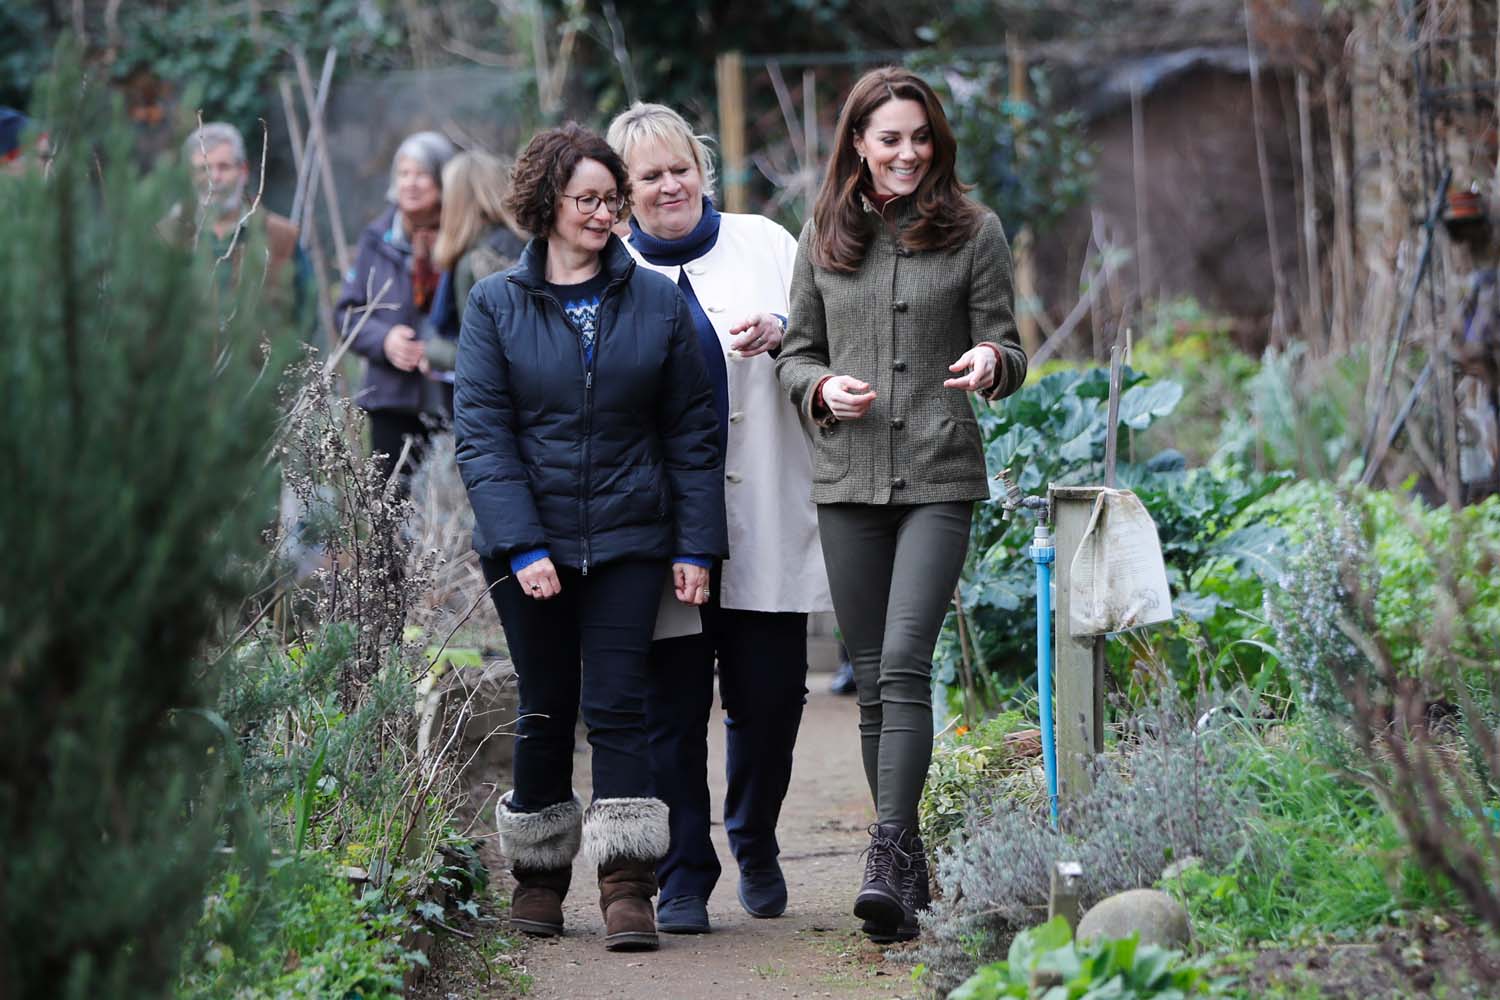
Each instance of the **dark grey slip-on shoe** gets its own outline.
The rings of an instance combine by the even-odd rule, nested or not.
[[[779,917],[785,912],[787,901],[787,890],[784,877],[778,863],[773,859],[769,863],[742,870],[738,890],[739,901],[746,912],[753,917],[765,919]]]
[[[712,931],[704,898],[692,896],[683,896],[660,900],[657,906],[657,929],[662,932],[673,934],[706,934]]]

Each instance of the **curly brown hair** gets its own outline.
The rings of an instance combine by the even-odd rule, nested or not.
[[[983,217],[979,207],[964,196],[968,187],[957,178],[955,168],[957,143],[937,95],[924,80],[904,68],[889,66],[867,72],[852,88],[838,121],[836,146],[828,164],[814,207],[815,238],[810,253],[816,266],[847,273],[857,271],[875,231],[862,207],[861,193],[866,173],[853,141],[864,132],[874,111],[891,100],[911,100],[923,105],[931,131],[934,153],[930,166],[913,196],[919,214],[900,233],[902,244],[916,250],[952,250],[972,237]]]
[[[607,168],[615,180],[622,202],[616,221],[627,218],[631,205],[631,191],[628,170],[619,156],[602,137],[572,120],[559,127],[545,130],[534,135],[520,155],[511,171],[511,188],[504,204],[521,228],[544,239],[549,236],[555,223],[559,199],[579,163],[586,159],[595,160]]]

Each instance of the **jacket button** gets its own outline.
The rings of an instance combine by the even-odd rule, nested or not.
[[[905,426],[905,422],[903,418],[896,417],[892,419],[890,423],[893,428],[897,430],[902,430]]]
[[[907,370],[907,363],[903,360],[897,359],[892,364],[892,370],[899,372],[903,372]]]
[[[901,477],[896,477],[892,479],[890,484],[893,489],[904,489],[906,486],[906,480]]]
[[[739,473],[728,472],[725,477],[728,482],[732,484],[738,484],[743,481],[743,477]]]
[[[893,312],[902,313],[908,311],[908,303],[903,300],[898,300],[892,303]]]
[[[913,256],[913,251],[904,246],[898,244],[895,251],[898,257],[907,258]]]
[[[739,424],[744,418],[743,412],[730,413],[729,420],[731,424]]]
[[[725,307],[721,305],[710,305],[706,307],[708,312],[716,313],[723,312]]]

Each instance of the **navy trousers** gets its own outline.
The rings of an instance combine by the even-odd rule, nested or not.
[[[711,602],[702,607],[703,634],[653,642],[649,669],[650,687],[647,709],[650,754],[657,795],[669,805],[670,849],[656,868],[663,901],[686,896],[709,897],[722,870],[709,835],[712,807],[707,784],[707,728],[713,699],[714,666],[717,659],[720,693],[726,717],[727,770],[724,825],[740,870],[753,872],[774,862],[780,852],[775,831],[791,775],[794,748],[807,693],[806,614],[729,610],[719,607],[720,572],[712,573]]]
[[[592,750],[593,798],[653,797],[646,725],[646,673],[652,634],[667,565],[660,561],[621,561],[594,567],[588,575],[558,566],[561,594],[545,601],[527,597],[510,574],[508,561],[484,559],[480,562],[501,618],[518,681],[518,709],[512,810],[532,813],[571,798],[575,724],[580,707]]]

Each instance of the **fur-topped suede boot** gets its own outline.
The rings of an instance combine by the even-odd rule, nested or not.
[[[585,812],[583,822],[583,850],[585,858],[598,869],[601,907],[606,927],[606,947],[612,951],[655,950],[659,945],[652,902],[657,890],[655,865],[666,853],[670,840],[667,805],[656,798],[596,799]]]
[[[562,902],[570,886],[573,860],[581,847],[582,805],[576,797],[532,813],[515,812],[511,807],[513,793],[506,793],[497,807],[496,819],[502,850],[511,861],[516,885],[512,898],[510,924],[514,930],[530,935],[548,937],[563,933]]]

